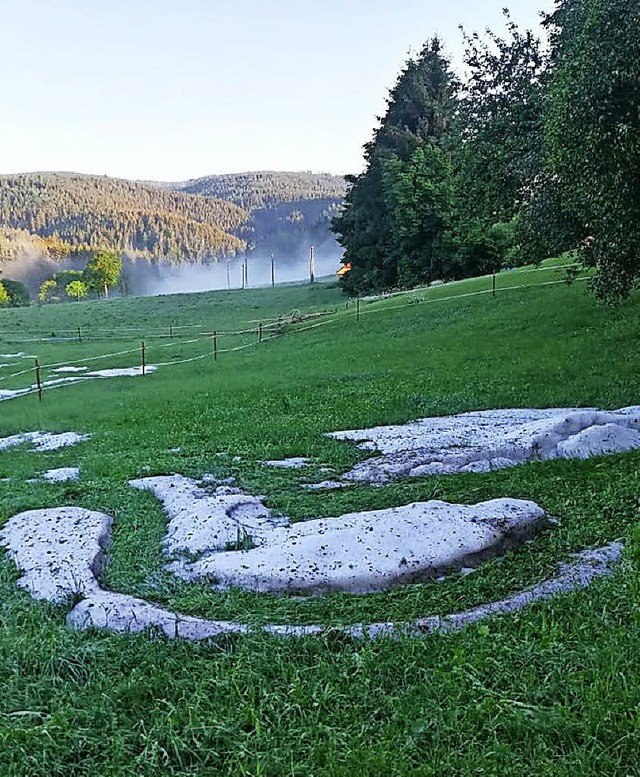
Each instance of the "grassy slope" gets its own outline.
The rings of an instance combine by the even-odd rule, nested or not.
[[[187,358],[210,350],[210,342],[160,339],[171,324],[200,324],[194,331],[233,330],[298,309],[332,310],[335,321],[239,352],[165,368],[149,378],[89,383],[46,393],[42,405],[32,396],[0,404],[0,434],[30,429],[76,429],[94,434],[82,447],[41,455],[15,449],[0,455],[0,477],[25,478],[44,468],[82,463],[81,484],[25,486],[18,480],[0,485],[0,522],[21,509],[72,503],[111,512],[116,522],[107,584],[195,613],[260,622],[344,622],[408,618],[469,607],[543,578],[572,551],[621,537],[629,543],[624,569],[592,589],[467,629],[455,636],[358,644],[336,635],[295,642],[255,635],[206,645],[171,644],[151,638],[69,633],[63,626],[65,610],[36,603],[15,589],[16,570],[4,561],[0,568],[0,775],[233,774],[267,775],[634,774],[639,739],[637,525],[640,503],[639,453],[579,462],[535,463],[500,473],[422,479],[377,489],[359,487],[324,495],[305,493],[297,472],[265,472],[258,460],[300,453],[343,470],[359,458],[353,448],[322,437],[325,431],[479,408],[519,406],[619,406],[638,402],[640,300],[637,296],[616,310],[598,308],[580,285],[539,286],[449,300],[449,296],[488,289],[485,278],[365,304],[359,323],[334,288],[323,286],[79,304],[0,313],[0,352],[27,349],[47,364],[133,348],[145,337],[150,361]],[[335,596],[301,601],[239,593],[215,594],[203,587],[179,585],[162,574],[159,549],[165,520],[154,498],[126,487],[131,476],[175,471],[195,475],[207,472],[236,475],[247,488],[266,495],[270,506],[298,519],[436,498],[471,502],[498,496],[532,497],[561,519],[561,527],[472,575],[368,597]],[[498,288],[558,279],[562,270],[501,274]],[[20,343],[78,327],[101,340]],[[253,334],[221,338],[221,348],[252,341]],[[136,353],[90,365],[136,364]],[[22,376],[0,384],[1,388],[26,385]]]

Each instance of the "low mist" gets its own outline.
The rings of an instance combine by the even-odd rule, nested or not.
[[[204,264],[192,265],[175,265],[134,260],[127,261],[124,269],[129,295],[144,296],[169,295],[179,293],[191,293],[214,290],[238,289],[243,287],[243,266],[246,261],[247,273],[247,286],[251,288],[269,286],[272,282],[271,255],[253,252],[246,256]],[[273,257],[275,284],[309,280],[310,270],[310,257],[295,259],[280,257],[274,253]],[[340,266],[340,253],[334,249],[330,252],[316,251],[315,260],[315,278],[334,275]]]
[[[309,281],[310,272],[310,247],[308,243],[290,250],[272,251],[264,247],[251,251],[247,255],[195,264],[172,264],[168,261],[153,261],[124,255],[121,288],[114,291],[114,295],[154,296],[215,290],[238,289],[243,287],[243,267],[246,263],[247,287],[252,288],[271,286],[272,280],[272,256],[275,284]],[[0,272],[7,278],[24,282],[28,286],[32,299],[37,299],[40,284],[62,270],[83,270],[87,259],[77,254],[55,261],[34,241],[18,235],[13,237],[16,257],[12,260],[0,260]],[[325,240],[315,248],[315,278],[333,276],[340,267],[342,250],[334,240]]]
[[[37,241],[37,237],[21,234],[19,230],[11,230],[11,245],[15,256],[11,258],[0,258],[0,272],[5,278],[22,282],[27,286],[32,297],[37,298],[39,287],[43,282],[62,270],[82,270],[86,261],[74,256],[58,260],[52,259]]]

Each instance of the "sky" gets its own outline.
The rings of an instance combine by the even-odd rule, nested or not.
[[[514,20],[523,27],[539,27],[538,12],[551,10],[553,0],[452,0],[447,4],[434,0],[320,0],[314,3],[285,0],[0,0],[0,20],[3,42],[0,51],[0,94],[2,98],[0,129],[0,173],[62,170],[146,180],[179,181],[210,174],[260,170],[310,170],[315,172],[356,173],[362,169],[362,145],[369,140],[388,93],[408,56],[417,53],[426,40],[438,33],[457,70],[461,65],[462,44],[458,24],[469,31],[504,30],[502,7],[508,4]]]

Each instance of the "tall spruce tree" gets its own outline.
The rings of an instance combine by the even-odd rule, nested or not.
[[[434,38],[424,46],[418,57],[407,62],[388,98],[387,111],[375,132],[372,141],[365,146],[365,172],[349,179],[350,186],[343,211],[333,222],[333,228],[345,250],[344,261],[353,268],[344,278],[345,289],[350,293],[369,291],[429,278],[434,265],[433,254],[437,249],[437,239],[445,226],[439,220],[446,209],[446,193],[430,191],[439,214],[436,218],[429,211],[427,197],[422,208],[419,191],[429,190],[429,180],[436,186],[447,170],[446,159],[434,149],[443,149],[455,110],[457,85],[438,39]],[[412,215],[402,213],[408,205]],[[420,185],[412,189],[411,180]]]

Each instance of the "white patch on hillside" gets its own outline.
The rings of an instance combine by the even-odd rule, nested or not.
[[[624,452],[640,447],[640,407],[631,407],[611,412],[592,409],[557,409],[537,410],[521,409],[481,411],[446,417],[427,418],[403,425],[337,432],[328,434],[335,439],[355,441],[362,450],[380,452],[381,456],[362,461],[342,477],[348,480],[380,483],[403,477],[489,471],[512,466],[528,461],[562,458],[587,458],[597,455]]]
[[[241,493],[238,489],[225,485],[205,489],[195,480],[179,475],[142,478],[130,481],[132,487],[149,491],[162,501],[169,520],[164,546],[165,552],[170,556],[224,550],[250,539],[255,545],[265,541],[266,536],[276,528],[287,524],[287,519],[273,517],[258,498]],[[206,475],[201,482],[207,482]]]
[[[306,484],[302,486],[306,489],[311,491],[322,490],[334,490],[344,488],[349,486],[349,483],[330,480],[326,480],[318,483]]]
[[[623,547],[619,542],[600,548],[586,550],[576,555],[572,562],[560,565],[559,574],[535,586],[503,599],[485,604],[473,609],[444,616],[431,616],[408,623],[383,622],[332,627],[321,624],[299,625],[278,624],[261,626],[262,631],[282,637],[305,637],[321,635],[327,631],[338,631],[354,638],[371,638],[407,636],[416,637],[429,633],[448,633],[462,630],[467,625],[498,615],[502,615],[522,610],[537,601],[545,601],[562,594],[566,594],[588,587],[594,580],[611,574],[621,559]],[[169,638],[181,638],[196,641],[231,633],[243,634],[252,630],[245,624],[232,621],[207,620],[170,611],[133,597],[115,593],[99,591],[77,604],[67,617],[67,624],[74,629],[99,628],[122,633],[136,633],[149,629],[159,629]]]
[[[8,555],[22,573],[18,585],[28,591],[34,598],[57,602],[76,594],[89,595],[99,589],[96,576],[99,572],[103,551],[110,537],[111,519],[108,515],[75,507],[62,507],[52,509],[34,510],[21,513],[10,519],[0,531],[0,544],[8,550]]]
[[[66,447],[72,446],[89,439],[90,435],[73,432],[57,433],[59,434],[36,431],[32,432],[21,433],[0,439],[0,452],[22,444],[30,442],[32,445],[31,449],[38,452],[44,452],[57,450]]]
[[[55,378],[42,381],[41,386],[43,390],[80,383],[95,379],[104,379],[116,377],[138,377],[143,375],[141,366],[121,368],[110,368],[92,371],[82,371],[81,374]],[[36,393],[39,389],[35,383],[30,386],[18,389],[8,389],[0,390],[0,401],[14,399],[21,396]],[[157,365],[150,364],[145,367],[145,374],[150,374],[158,370]],[[81,368],[63,368],[68,372],[72,370],[78,372]],[[60,368],[51,372],[62,372]]]
[[[454,505],[436,501],[374,511],[353,513],[334,518],[310,520],[291,525],[284,519],[273,517],[258,498],[243,494],[236,488],[221,486],[210,493],[194,480],[178,475],[131,480],[132,487],[150,490],[161,501],[169,519],[164,548],[171,561],[169,569],[185,580],[214,580],[218,587],[235,586],[254,591],[357,592],[376,591],[472,564],[481,558],[501,551],[504,547],[529,538],[548,522],[544,511],[534,503],[521,500],[495,500],[474,506]],[[252,549],[239,550],[248,540]]]
[[[243,623],[202,619],[170,611],[138,598],[101,589],[98,581],[104,558],[104,550],[110,539],[111,517],[72,506],[54,509],[29,511],[12,517],[0,531],[0,543],[23,575],[17,583],[37,599],[60,602],[72,596],[84,597],[68,614],[67,624],[79,630],[91,627],[126,633],[135,633],[150,629],[160,630],[169,638],[204,639],[228,633],[247,633],[251,628]],[[498,614],[508,613],[524,608],[533,602],[586,587],[596,578],[610,574],[621,557],[622,545],[614,543],[607,547],[581,552],[572,563],[561,565],[559,575],[505,599],[484,605],[469,611],[443,617],[431,616],[406,625],[388,622],[343,626],[336,629],[355,638],[420,634],[460,630],[467,624]],[[307,626],[271,625],[262,627],[263,631],[276,635],[294,637],[318,635],[332,628],[321,624]]]
[[[176,613],[135,597],[102,590],[92,594],[74,607],[67,617],[67,625],[80,631],[89,627],[124,633],[138,633],[149,629],[161,631],[168,639],[179,638],[195,641],[231,633],[245,633],[250,630],[248,626],[236,622],[214,621]]]
[[[115,377],[135,377],[143,375],[142,366],[135,366],[137,367],[119,368],[113,368],[87,372],[84,377],[108,378]],[[145,370],[145,374],[149,374],[154,372],[159,368],[155,365],[146,365]]]
[[[53,483],[76,482],[79,478],[80,472],[77,467],[63,467],[45,471],[42,475],[43,479],[48,482]]]
[[[88,371],[88,367],[84,366],[65,366],[53,369],[52,370],[53,373],[76,373]]]
[[[299,469],[307,467],[310,463],[310,459],[305,457],[291,457],[280,460],[268,460],[263,462],[263,465],[275,468],[292,469]]]
[[[19,396],[30,393],[32,389],[22,389],[16,390],[0,389],[0,401],[8,400],[13,399]]]
[[[254,549],[209,553],[194,561],[182,559],[168,566],[177,576],[190,581],[212,580],[218,588],[234,587],[262,592],[290,592],[323,593],[334,591],[365,593],[384,590],[392,586],[421,580],[476,563],[484,558],[501,552],[506,547],[528,539],[549,522],[544,511],[534,503],[522,500],[499,499],[470,506],[450,504],[438,501],[410,504],[403,507],[347,514],[336,518],[310,520],[274,530],[264,536],[261,545]],[[198,515],[193,511],[192,526],[198,526]]]

